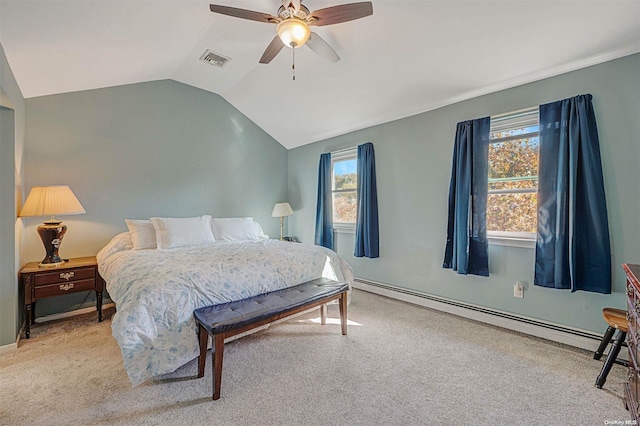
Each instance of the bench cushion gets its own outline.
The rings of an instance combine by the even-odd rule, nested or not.
[[[313,302],[333,295],[337,295],[348,290],[348,284],[323,278],[319,278],[302,284],[240,300],[201,308],[194,311],[194,315],[197,321],[212,335],[229,331],[275,315]]]

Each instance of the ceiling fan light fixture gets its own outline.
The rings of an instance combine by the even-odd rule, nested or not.
[[[277,26],[277,33],[284,45],[290,47],[301,47],[306,43],[310,36],[311,32],[307,23],[299,19],[294,18],[290,18],[280,22]]]

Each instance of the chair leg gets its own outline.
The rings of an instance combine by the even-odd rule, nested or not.
[[[598,348],[594,354],[593,358],[596,360],[602,359],[601,358],[606,348],[610,342],[614,334],[615,330],[615,328],[611,326],[609,326],[606,331],[602,339]]]
[[[595,387],[601,389],[606,381],[607,376],[618,355],[626,337],[626,333],[620,330],[619,330],[617,335],[608,355],[606,360],[600,373],[596,380]]]

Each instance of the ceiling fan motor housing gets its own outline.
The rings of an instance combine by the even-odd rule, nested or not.
[[[277,13],[278,17],[284,20],[290,18],[298,18],[306,21],[310,13],[309,9],[302,5],[296,10],[294,7],[288,7],[280,6]]]

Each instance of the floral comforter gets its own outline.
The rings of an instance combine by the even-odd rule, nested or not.
[[[320,277],[324,277],[352,284],[353,276],[350,266],[335,253],[322,247],[271,240],[220,242],[204,245],[162,250],[133,250],[129,233],[118,234],[98,254],[99,272],[106,282],[107,290],[118,309],[112,319],[112,334],[120,346],[125,368],[134,387],[152,377],[171,372],[198,356],[198,340],[193,311],[200,307],[242,299],[259,294],[292,286]]]

